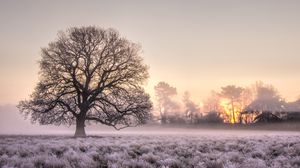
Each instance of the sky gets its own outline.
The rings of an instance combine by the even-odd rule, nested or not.
[[[38,61],[41,57],[41,47],[46,47],[48,43],[56,39],[58,31],[74,26],[87,26],[92,25],[107,28],[111,27],[117,29],[121,35],[134,42],[138,43],[142,46],[144,61],[149,67],[150,77],[146,86],[146,90],[153,95],[153,87],[160,81],[164,81],[177,88],[179,94],[189,90],[193,99],[200,102],[209,95],[211,90],[218,90],[223,86],[231,84],[242,86],[248,86],[259,80],[272,84],[278,89],[282,96],[288,100],[295,100],[300,94],[300,1],[296,0],[210,0],[204,1],[180,0],[159,0],[143,1],[139,0],[81,1],[62,0],[52,1],[29,0],[25,1],[0,0],[0,104],[17,104],[19,100],[28,99],[38,80]]]

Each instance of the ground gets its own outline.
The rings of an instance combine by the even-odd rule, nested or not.
[[[158,133],[154,132],[138,133],[104,133],[84,138],[73,138],[72,136],[54,135],[49,136],[45,135],[36,136],[20,135],[0,135],[0,167],[104,167],[164,167],[184,167],[233,168],[237,167],[250,168],[277,167],[275,168],[294,167],[300,167],[300,132],[263,132],[255,131],[233,132],[219,130],[217,131],[184,131],[163,132]]]

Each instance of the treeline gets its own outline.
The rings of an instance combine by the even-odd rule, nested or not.
[[[294,102],[288,102],[281,96],[276,88],[272,85],[264,83],[259,81],[248,87],[241,87],[233,85],[225,86],[220,88],[220,91],[212,91],[210,96],[200,104],[192,100],[189,92],[185,92],[180,100],[178,100],[176,87],[172,86],[165,82],[160,82],[154,87],[155,91],[155,104],[151,119],[154,122],[158,122],[162,124],[174,123],[187,124],[214,123],[232,123],[234,124],[239,123],[246,124],[258,122],[271,122],[287,120],[292,121],[300,121],[300,98]]]

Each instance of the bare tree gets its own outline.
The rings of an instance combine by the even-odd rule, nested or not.
[[[211,91],[210,95],[204,102],[204,104],[203,109],[205,113],[212,112],[212,111],[215,112],[220,112],[222,107],[221,108],[220,101],[220,95],[215,91]]]
[[[276,88],[272,85],[268,85],[261,82],[257,82],[255,87],[256,95],[255,99],[245,108],[245,111],[254,112],[258,114],[264,112],[278,112],[285,111],[284,106],[285,108],[286,102],[281,97],[278,92]]]
[[[182,102],[183,101],[185,108],[185,116],[187,120],[188,123],[195,123],[197,119],[198,118],[199,118],[201,114],[200,113],[200,109],[198,105],[194,102],[192,101],[190,97],[190,93],[186,91],[187,92],[184,92],[183,98]]]
[[[153,88],[155,89],[155,93],[157,100],[160,116],[161,123],[163,124],[167,123],[167,117],[171,111],[174,111],[174,109],[178,109],[179,107],[179,105],[171,98],[177,94],[176,88],[169,85],[168,83],[164,82],[160,82]]]
[[[252,115],[242,115],[244,109],[254,100],[254,96],[255,96],[253,91],[255,90],[250,88],[251,87],[247,87],[245,88],[244,88],[243,92],[242,92],[240,101],[241,105],[241,112],[239,117],[239,121],[240,123],[244,123],[246,124],[251,122],[254,118],[254,116]]]
[[[104,29],[92,26],[90,27],[74,27],[69,29],[65,32],[60,32],[56,41],[49,43],[48,47],[42,49],[42,58],[40,62],[40,79],[30,100],[21,101],[18,106],[21,112],[27,116],[30,115],[33,122],[37,121],[41,124],[76,124],[76,129],[75,136],[86,136],[85,131],[85,123],[96,122],[110,126],[119,129],[143,123],[148,118],[151,106],[149,95],[145,93],[141,85],[148,77],[148,67],[143,64],[143,60],[140,55],[140,47],[136,44],[131,42],[126,39],[121,37],[117,31],[113,29]]]

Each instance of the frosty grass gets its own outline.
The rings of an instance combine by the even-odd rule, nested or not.
[[[241,167],[246,168],[256,168],[273,167],[277,168],[294,167],[300,167],[300,134],[291,135],[287,134],[265,135],[234,136],[230,135],[206,135],[182,134],[178,135],[174,134],[152,134],[148,135],[130,134],[108,134],[104,135],[91,136],[86,138],[74,138],[70,136],[0,136],[0,167],[44,167],[55,168],[64,167],[68,168],[77,167],[110,167],[114,168],[125,167],[136,167],[147,168],[154,167],[175,168],[179,167],[220,168],[237,168]]]

